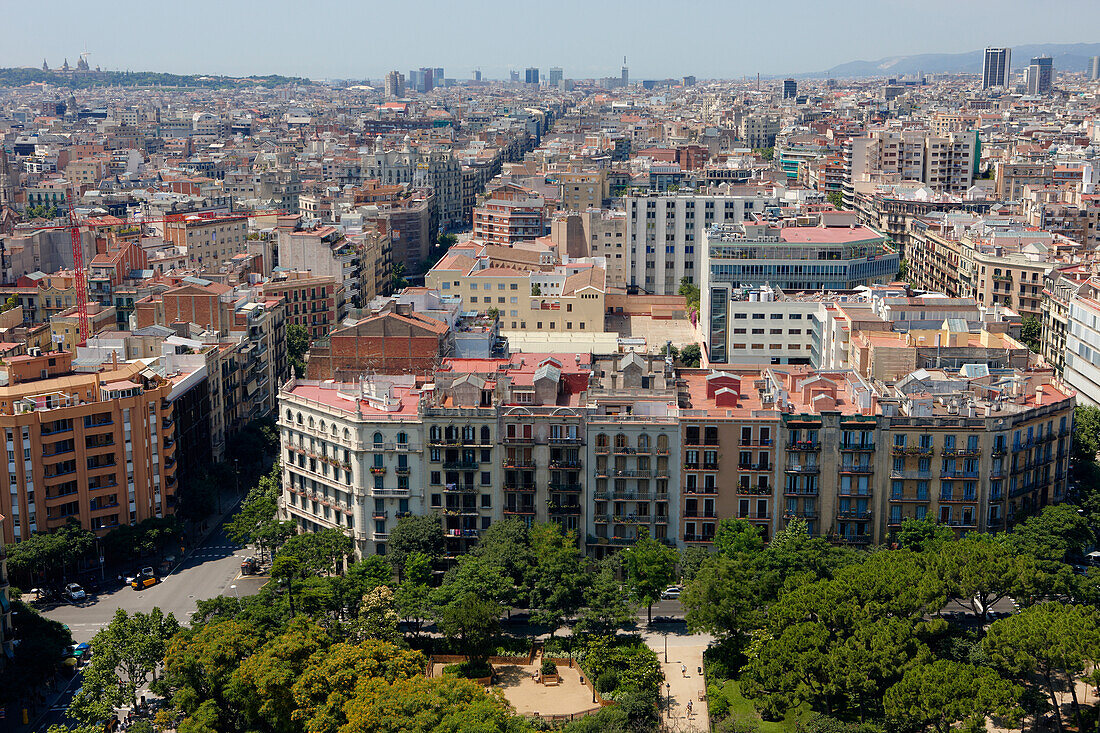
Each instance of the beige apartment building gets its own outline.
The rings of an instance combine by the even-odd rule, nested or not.
[[[577,212],[584,212],[590,209],[601,209],[605,200],[611,197],[606,170],[584,172],[562,173],[558,176],[561,208]]]
[[[235,255],[243,252],[247,249],[248,216],[240,216],[203,214],[172,215],[164,224],[164,240],[174,245],[186,248],[188,265],[197,268],[205,268],[216,271],[220,266]]]

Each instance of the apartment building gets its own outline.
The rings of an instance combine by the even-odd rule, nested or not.
[[[9,594],[10,586],[7,574],[6,557],[6,549],[0,545],[0,671],[14,654],[14,630],[12,624],[12,613]],[[0,513],[0,536],[4,536],[3,528],[6,518]]]
[[[1078,396],[1083,403],[1100,407],[1100,300],[1091,281],[1088,285],[1073,295],[1069,302],[1065,341],[1066,345],[1062,375],[1067,385],[1078,391]]]
[[[172,245],[186,249],[188,263],[191,267],[216,271],[235,255],[247,251],[248,217],[207,213],[193,213],[182,215],[170,215],[164,223],[164,239]]]
[[[490,191],[485,201],[473,210],[473,239],[496,244],[508,245],[541,237],[549,232],[550,215],[553,207],[545,198],[525,188],[512,184],[506,184]]]
[[[558,179],[561,208],[577,212],[583,212],[589,209],[601,209],[610,197],[610,191],[606,170],[575,172],[559,174]]]
[[[1080,265],[1069,265],[1055,268],[1045,276],[1041,307],[1042,311],[1041,350],[1044,360],[1054,368],[1056,374],[1064,377],[1069,321],[1069,306],[1077,295],[1095,295],[1094,286],[1091,281],[1092,273],[1088,266]]]
[[[303,326],[307,331],[311,340],[324,336],[331,328],[340,323],[347,314],[348,306],[343,288],[332,276],[315,276],[311,273],[299,271],[277,271],[271,280],[263,284],[261,288],[265,297],[285,300],[288,322]]]
[[[662,357],[629,352],[622,355],[594,357],[592,364],[592,384],[588,393],[586,462],[591,468],[587,474],[586,519],[590,528],[586,544],[591,554],[598,558],[636,542],[638,538],[647,535],[667,544],[676,545],[680,510],[680,475],[675,462],[680,453],[681,435],[675,376],[670,363]]]
[[[173,410],[167,398],[171,385],[140,362],[110,365],[103,372],[73,373],[71,352],[42,352],[37,351],[6,360],[7,382],[0,390],[0,427],[7,438],[9,491],[0,495],[0,512],[9,519],[3,526],[3,541],[9,543],[28,538],[33,532],[53,530],[73,518],[100,534],[118,526],[173,513],[175,504],[176,476]]]
[[[777,205],[780,199],[774,190],[751,195],[654,194],[624,196],[626,225],[622,265],[618,266],[628,287],[633,287],[651,294],[666,295],[676,293],[684,276],[694,283],[700,282],[704,265],[705,249],[704,232],[715,225],[742,223],[767,207]]]
[[[369,224],[348,235],[335,226],[317,226],[302,229],[300,216],[279,217],[277,230],[280,267],[290,270],[310,272],[313,276],[332,278],[344,292],[347,299],[356,307],[387,291],[392,267],[392,240],[384,221]]]
[[[381,139],[374,150],[361,156],[364,178],[376,179],[386,185],[405,184],[416,186],[430,186],[436,198],[440,215],[440,225],[446,229],[462,228],[467,222],[463,215],[462,166],[456,154],[450,149],[415,151],[406,146],[401,150],[380,150]]]
[[[579,331],[602,333],[604,327],[605,273],[602,268],[584,261],[564,265],[554,264],[553,255],[547,251],[532,251],[525,269],[509,266],[496,257],[508,254],[492,246],[455,246],[428,272],[424,285],[445,295],[460,297],[464,308],[482,313],[499,312],[502,331],[566,332]]]
[[[977,133],[973,131],[937,135],[928,130],[915,129],[895,130],[874,130],[862,136],[850,138],[845,144],[845,161],[849,176],[844,189],[845,206],[853,207],[856,193],[870,191],[878,184],[900,183],[904,181],[918,181],[929,187],[932,191],[962,195],[972,186],[977,162]]]

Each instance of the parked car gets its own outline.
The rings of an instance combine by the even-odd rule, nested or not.
[[[64,593],[65,597],[74,602],[79,602],[85,600],[87,596],[85,591],[78,583],[71,583],[65,586]]]
[[[681,588],[677,586],[670,586],[663,591],[660,596],[662,600],[676,600],[680,598]]]
[[[156,584],[159,580],[153,575],[139,575],[132,580],[130,584],[134,590],[142,590]]]

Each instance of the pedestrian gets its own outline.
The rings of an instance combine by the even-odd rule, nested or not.
[[[686,666],[687,665],[683,664],[681,665],[682,677],[686,677]]]
[[[691,717],[693,707],[692,703],[693,702],[689,699],[687,703],[687,717]]]

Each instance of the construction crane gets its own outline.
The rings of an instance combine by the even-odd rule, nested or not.
[[[67,196],[69,225],[73,254],[75,296],[79,319],[79,344],[85,344],[90,334],[90,329],[87,305],[87,278],[83,258],[83,253],[78,221],[75,212],[75,203],[76,193],[75,188],[69,190]]]

